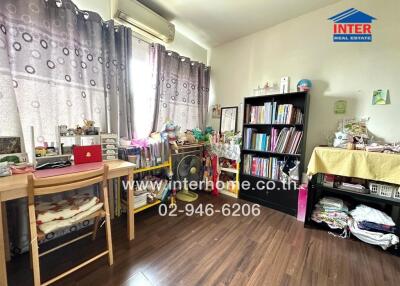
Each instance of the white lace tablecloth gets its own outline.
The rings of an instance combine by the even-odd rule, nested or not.
[[[234,160],[238,162],[240,162],[240,146],[239,144],[219,143],[214,143],[210,144],[211,152],[219,157],[228,158],[226,159]]]

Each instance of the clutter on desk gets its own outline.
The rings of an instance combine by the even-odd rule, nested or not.
[[[9,176],[13,175],[12,174],[10,167],[8,163],[9,162],[0,162],[0,177]]]
[[[338,130],[335,134],[335,138],[333,142],[333,146],[337,148],[364,150],[368,143],[370,136],[368,132],[367,125],[368,119],[344,119],[339,122]]]
[[[34,169],[32,164],[26,163],[18,163],[20,164],[11,165],[10,168],[13,175],[20,174],[30,173],[34,172]]]
[[[130,140],[129,143],[124,139],[122,141],[118,150],[118,158],[136,164],[136,168],[143,168],[155,166],[159,165],[169,160],[170,150],[169,144],[167,139],[162,138],[159,134],[152,134],[152,136],[147,138]]]
[[[394,143],[374,142],[374,138],[371,135],[368,130],[367,125],[369,119],[344,119],[339,122],[338,132],[335,132],[335,137],[333,141],[333,147],[346,149],[353,150],[364,150],[370,152],[388,153],[393,154],[400,153],[400,143]]]
[[[27,154],[25,153],[20,153],[16,154],[6,154],[0,155],[0,177],[5,176],[9,176],[15,174],[20,174],[33,172],[33,168],[32,164],[27,163]]]
[[[66,161],[60,160],[62,161],[58,160],[57,161],[49,162],[39,162],[36,166],[36,170],[54,169],[68,167],[72,165],[71,161],[69,160],[64,160]]]

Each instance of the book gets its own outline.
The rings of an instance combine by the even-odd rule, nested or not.
[[[258,157],[254,157],[253,155],[245,154],[244,157],[244,168],[243,170],[245,174],[262,177],[267,178],[274,180],[282,180],[282,167],[285,162],[275,157],[266,158]]]

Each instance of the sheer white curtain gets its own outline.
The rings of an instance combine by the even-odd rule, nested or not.
[[[150,44],[144,41],[134,37],[132,43],[132,50],[133,54],[132,61],[132,71],[131,79],[133,83],[133,98],[134,114],[133,112],[134,120],[134,138],[142,138],[146,137],[151,133],[154,119],[155,101],[155,96],[152,81],[152,67],[150,63]]]

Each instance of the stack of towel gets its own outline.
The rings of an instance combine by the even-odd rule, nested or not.
[[[327,224],[330,228],[335,229],[347,229],[349,216],[348,213],[348,208],[344,202],[340,199],[332,197],[323,197],[315,206],[315,208],[312,214],[312,220],[319,223],[323,222]]]
[[[363,205],[358,205],[355,209],[350,212],[351,218],[349,221],[350,232],[359,239],[367,243],[380,246],[384,249],[386,249],[391,246],[399,243],[399,237],[395,235],[396,227],[394,222],[391,217],[384,213],[380,211],[370,207]]]
[[[40,201],[35,204],[37,221],[36,222],[41,231],[46,234],[54,231],[58,229],[70,226],[74,224],[102,208],[103,204],[98,198],[92,195],[86,193],[73,196],[64,200],[45,202]]]
[[[0,177],[9,176],[12,174],[11,171],[10,166],[9,168],[8,162],[0,162]]]

